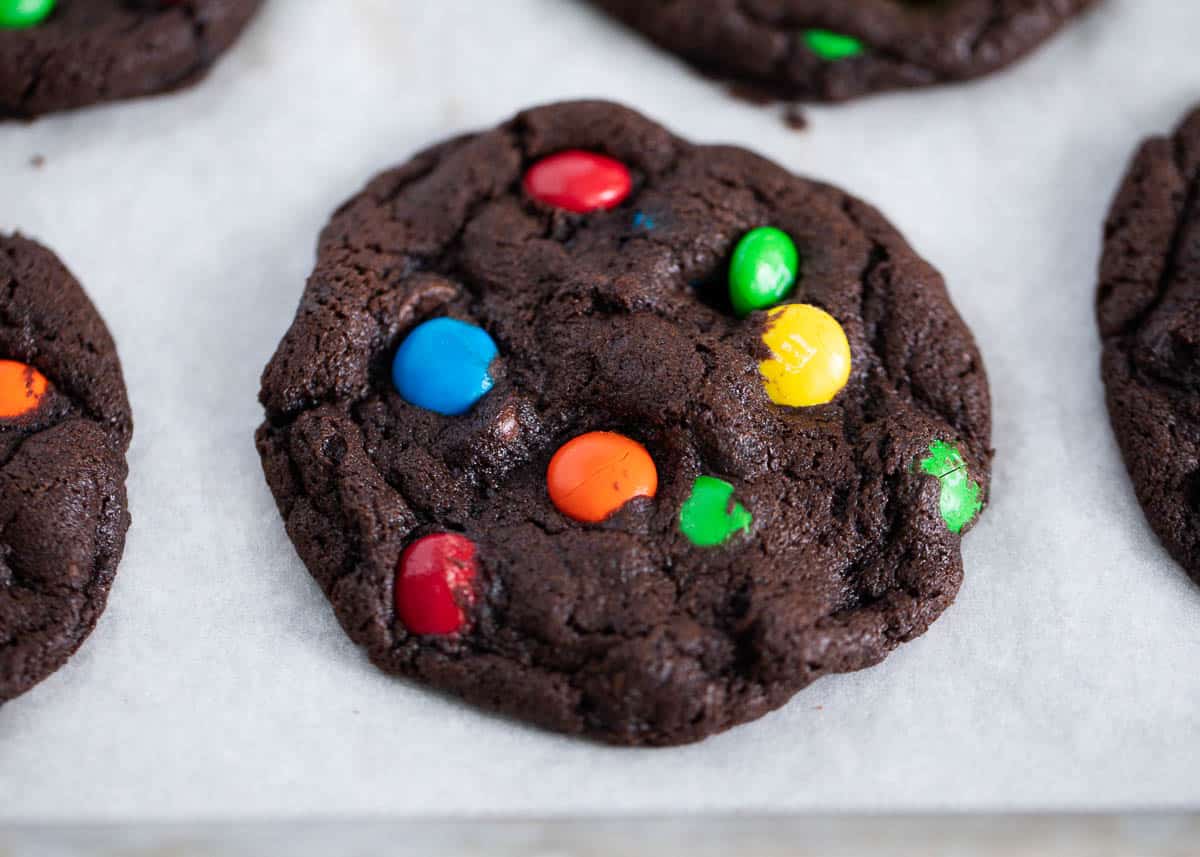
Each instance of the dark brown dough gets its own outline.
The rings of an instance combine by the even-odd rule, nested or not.
[[[495,130],[447,142],[378,177],[337,212],[320,239],[318,260],[294,322],[264,374],[261,397],[268,416],[257,437],[265,472],[297,550],[328,596],[343,626],[380,667],[553,729],[629,744],[686,743],[762,715],[820,676],[874,665],[897,645],[922,633],[955,598],[962,576],[960,540],[939,518],[939,482],[914,470],[935,438],[957,443],[986,491],[991,454],[988,386],[980,356],[937,274],[873,208],[829,186],[802,179],[740,148],[694,146],[630,110],[605,102],[577,102],[533,109]],[[803,258],[803,278],[792,300],[819,304],[842,322],[853,347],[854,369],[849,385],[830,406],[789,410],[768,401],[759,373],[765,313],[739,320],[729,312],[725,281],[733,246],[747,230],[770,223],[794,235]],[[449,418],[408,405],[394,390],[388,371],[398,343],[416,323],[440,315],[481,323],[500,345],[496,387],[466,416]],[[546,498],[548,458],[564,441],[590,430],[620,431],[645,444],[659,467],[657,499],[634,501],[601,526],[565,520]],[[400,553],[414,538],[440,531],[461,532],[476,542],[483,571],[470,631],[455,639],[410,636],[395,617],[393,587]],[[585,216],[551,210],[523,196],[521,176],[536,159],[571,147],[600,151],[630,165],[633,195],[614,211]],[[729,480],[755,518],[752,534],[715,549],[697,549],[679,532],[678,509],[701,473]]]
[[[1097,0],[590,0],[598,6],[707,73],[748,84],[765,93],[788,99],[839,101],[874,92],[964,80],[991,73],[1021,58]],[[853,36],[864,43],[866,50],[859,56],[835,60],[822,59],[805,43],[804,32],[817,29]]]
[[[38,26],[17,30],[0,30],[0,118],[25,118],[110,101],[174,90],[196,82],[236,39],[263,0],[185,0],[171,5],[127,0],[60,0],[53,14]]]
[[[59,668],[91,632],[104,608],[122,551],[129,523],[124,482],[132,422],[117,352],[102,320],[76,280],[51,252],[28,239],[0,235],[0,359],[21,361],[47,376],[52,386],[37,411],[24,417],[0,421],[0,704],[19,695]]]
[[[1171,137],[1153,137],[1142,145],[1116,198],[1107,221],[1098,295],[1099,322],[1103,343],[1102,373],[1113,427],[1140,502],[1152,527],[1174,557],[1200,581],[1200,213],[1200,113],[1197,109]]]

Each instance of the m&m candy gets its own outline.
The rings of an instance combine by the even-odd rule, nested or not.
[[[607,519],[636,497],[655,497],[658,485],[657,470],[653,460],[642,445],[625,436],[610,432],[592,432],[575,438],[560,448],[551,460],[546,477],[550,499],[562,514],[574,520],[589,523],[598,523]]]
[[[393,364],[393,380],[399,394],[411,404],[445,415],[453,416],[465,413],[495,385],[489,367],[498,355],[498,348],[489,334],[480,327],[451,318],[439,318],[422,323],[409,334],[396,353]]]
[[[919,471],[937,478],[940,483],[940,513],[948,529],[955,534],[960,533],[983,509],[981,486],[970,479],[966,463],[958,449],[952,445],[937,439],[930,445],[927,456],[919,462]]]
[[[20,417],[36,410],[49,388],[49,383],[43,375],[31,366],[20,362],[8,360],[0,360],[0,418],[10,419]]]
[[[49,16],[54,9],[56,4],[55,0],[0,0],[0,29],[20,29],[36,26]]]
[[[817,307],[805,304],[790,304],[770,311],[763,341],[772,353],[772,357],[760,363],[759,367],[768,396],[777,404],[792,407],[806,407],[828,403],[846,386],[851,370],[851,350],[844,330],[832,316]]]
[[[528,170],[524,178],[524,190],[530,197],[548,205],[575,213],[586,213],[609,210],[618,206],[628,197],[632,188],[632,178],[626,166],[617,160],[591,152],[580,150],[568,150],[543,159]]]
[[[679,519],[682,532],[696,547],[715,547],[724,544],[739,532],[749,532],[754,517],[742,504],[734,501],[734,487],[726,481],[708,476],[700,476],[695,480],[691,494],[681,507]]]
[[[477,598],[474,585],[479,573],[475,546],[470,539],[457,534],[441,533],[421,538],[405,549],[400,561],[395,588],[395,606],[401,622],[410,633],[421,635],[448,635],[460,632],[467,624],[466,608],[472,607]]]
[[[812,52],[824,60],[833,61],[847,59],[859,56],[865,52],[865,46],[861,40],[848,35],[820,29],[811,29],[804,32],[803,37],[805,43]]]
[[[729,274],[730,295],[735,314],[745,316],[754,311],[772,307],[784,300],[794,288],[799,273],[799,255],[793,240],[784,232],[774,227],[759,227],[746,234],[739,243],[732,258]]]

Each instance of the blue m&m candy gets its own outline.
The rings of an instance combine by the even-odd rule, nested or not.
[[[448,416],[463,414],[493,388],[494,381],[489,372],[490,365],[498,355],[498,348],[489,334],[480,327],[451,318],[439,318],[422,323],[411,332],[397,351],[393,365],[393,381],[400,395],[411,404]]]

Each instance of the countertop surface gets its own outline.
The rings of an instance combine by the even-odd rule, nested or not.
[[[522,820],[464,823],[460,821],[388,822],[365,820],[282,824],[190,825],[138,825],[131,829],[88,826],[53,830],[26,828],[0,833],[0,853],[8,857],[252,857],[285,854],[289,857],[327,857],[332,854],[360,857],[626,857],[876,857],[1195,857],[1200,825],[1195,817],[1161,815],[1112,817],[1046,816],[981,817],[949,816],[874,817],[834,816],[791,818],[765,816],[718,819],[543,821]]]

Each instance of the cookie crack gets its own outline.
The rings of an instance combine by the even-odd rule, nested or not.
[[[1118,331],[1109,335],[1106,340],[1126,338],[1138,332],[1161,306],[1177,276],[1184,247],[1184,241],[1187,230],[1196,219],[1200,219],[1200,172],[1189,179],[1180,210],[1179,217],[1168,248],[1165,266],[1158,280],[1154,300],[1136,316]],[[1176,167],[1182,176],[1184,170],[1181,152],[1176,148]]]

